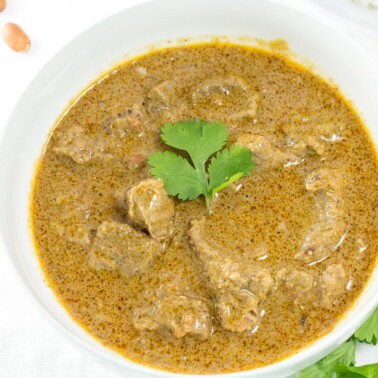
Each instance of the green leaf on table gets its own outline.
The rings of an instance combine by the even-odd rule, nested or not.
[[[317,364],[314,364],[303,370],[300,374],[300,378],[326,378],[327,376],[318,366]]]
[[[355,367],[351,366],[338,366],[334,369],[337,373],[337,377],[344,378],[360,378],[358,377],[365,378],[377,378],[378,376],[378,363],[374,363],[376,364],[372,364]]]
[[[316,376],[322,378],[331,378],[333,373],[335,372],[336,367],[342,365],[349,366],[355,364],[355,351],[356,343],[353,339],[346,342],[341,345],[335,350],[327,356],[313,365],[303,370],[300,375],[301,378],[311,378]]]
[[[364,324],[360,327],[354,335],[354,337],[358,339],[359,341],[364,342],[370,343],[374,345],[376,345],[378,337],[378,308],[377,308]]]

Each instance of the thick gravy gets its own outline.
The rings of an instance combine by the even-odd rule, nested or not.
[[[43,270],[51,287],[74,320],[102,343],[138,363],[173,372],[208,373],[234,372],[263,366],[285,358],[331,330],[360,293],[370,276],[376,260],[378,237],[378,166],[373,145],[359,117],[339,92],[317,76],[280,55],[257,49],[228,44],[212,43],[161,50],[133,59],[103,77],[74,103],[54,128],[36,172],[31,201],[31,222],[36,247]],[[238,143],[251,148],[257,166],[250,176],[239,180],[219,193],[207,211],[203,198],[185,202],[162,196],[164,223],[142,227],[130,216],[130,189],[141,184],[154,185],[145,160],[151,152],[166,149],[160,138],[160,128],[166,123],[190,119],[224,122],[230,131],[229,144]],[[127,261],[121,255],[123,246],[134,253]],[[159,194],[164,188],[158,183],[152,190]],[[98,255],[110,249],[114,255]]]

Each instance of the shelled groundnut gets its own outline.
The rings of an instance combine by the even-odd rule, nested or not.
[[[28,52],[31,43],[29,38],[26,34],[21,27],[16,24],[12,23],[8,23],[3,26],[2,32],[2,36],[4,40],[10,48],[17,52]]]
[[[0,0],[0,12],[3,12],[6,7],[6,0]]]

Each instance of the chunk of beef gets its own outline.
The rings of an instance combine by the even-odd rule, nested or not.
[[[169,122],[175,122],[185,119],[184,115],[186,108],[183,102],[179,98],[177,94],[176,83],[172,80],[168,80],[160,83],[152,88],[149,92],[145,101],[145,104],[148,112],[151,117],[160,119],[162,123]]]
[[[299,154],[305,154],[309,152],[313,152],[319,155],[323,155],[325,152],[328,144],[336,143],[342,140],[345,127],[344,125],[337,122],[316,122],[316,120],[312,120],[311,122],[297,123],[283,126],[283,131],[288,137],[292,148]]]
[[[273,168],[281,166],[284,167],[288,167],[298,165],[304,161],[304,154],[296,148],[290,148],[287,150],[280,150],[278,147],[274,146],[268,138],[260,135],[244,134],[237,139],[236,143],[242,146],[249,148],[253,154],[254,159],[257,167],[265,169],[266,168]]]
[[[127,193],[127,201],[130,219],[137,225],[142,228],[146,228],[152,237],[158,240],[164,240],[172,234],[173,230],[174,204],[173,199],[169,197],[164,187],[163,181],[158,179],[146,179],[130,189]]]
[[[103,129],[106,134],[117,139],[123,139],[132,133],[139,133],[143,131],[149,124],[148,117],[144,108],[141,104],[136,103],[129,108],[123,111],[119,112],[113,116],[107,118],[102,126]]]
[[[79,126],[75,125],[69,128],[59,131],[56,136],[57,136],[56,144],[53,149],[56,154],[72,159],[75,162],[79,164],[83,164],[87,162],[92,159],[96,150],[96,146],[93,142],[92,138],[85,134],[84,130]]]
[[[316,223],[312,225],[306,235],[300,250],[295,257],[299,260],[307,264],[313,264],[322,261],[340,246],[344,239],[347,228],[343,203],[342,198],[343,189],[346,183],[343,173],[339,171],[326,168],[321,168],[315,170],[306,177],[306,189],[314,194],[314,200],[318,215],[318,219]]]
[[[244,146],[251,150],[256,164],[259,167],[275,167],[282,164],[283,165],[287,157],[282,151],[272,145],[270,141],[266,138],[260,135],[244,134],[237,139],[236,143],[242,146]]]
[[[244,118],[253,118],[257,111],[259,96],[256,92],[251,89],[243,79],[235,76],[229,76],[225,77],[214,77],[203,81],[196,87],[192,93],[192,101],[194,106],[197,107],[203,117],[207,116],[211,108],[214,108],[217,115],[221,118],[231,120],[240,120]]]
[[[295,270],[289,271],[286,269],[282,269],[284,270],[279,271],[277,277],[279,281],[282,281],[287,297],[294,301],[295,303],[299,303],[308,296],[309,292],[313,289],[314,285],[314,280],[313,276],[309,273],[304,272],[299,270]]]
[[[332,191],[337,193],[338,191],[342,190],[345,185],[345,179],[343,175],[340,171],[326,168],[319,168],[310,173],[306,178],[305,186],[306,184],[306,190],[311,192],[328,191]]]
[[[203,234],[203,230],[205,219],[192,221],[192,226],[189,232],[192,244],[197,252],[205,273],[209,280],[209,284],[213,292],[216,299],[216,305],[217,315],[221,325],[224,329],[236,332],[252,331],[257,324],[259,319],[259,305],[261,301],[265,299],[273,284],[273,280],[269,272],[265,269],[260,268],[256,265],[241,259],[237,261],[229,257],[226,251],[221,248],[210,245]]]
[[[125,276],[129,276],[142,273],[147,270],[152,263],[154,259],[162,253],[161,246],[155,241],[142,232],[138,231],[126,224],[122,224],[112,221],[105,221],[98,227],[96,236],[92,246],[89,251],[88,260],[90,266],[96,270],[117,270]]]
[[[212,329],[211,318],[208,307],[203,300],[191,298],[185,295],[179,294],[175,295],[171,294],[162,298],[154,306],[138,309],[134,312],[133,325],[138,330],[156,330],[169,331],[174,338],[181,338],[187,336],[193,336],[202,340],[206,339],[210,336]]]
[[[342,264],[333,264],[328,266],[321,277],[318,280],[318,285],[321,305],[326,308],[330,308],[336,304],[339,296],[345,291],[347,282],[347,276]]]

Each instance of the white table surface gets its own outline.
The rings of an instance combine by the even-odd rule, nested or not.
[[[73,378],[77,377],[86,378],[119,377],[115,373],[108,371],[70,345],[57,333],[40,313],[29,297],[27,292],[18,280],[5,257],[5,251],[0,251],[0,377],[9,378]],[[28,54],[17,54],[7,48],[1,39],[0,43],[0,136],[6,126],[6,121],[19,96],[33,77],[49,59],[70,40],[79,33],[103,18],[129,6],[143,2],[143,0],[8,0],[6,11],[0,14],[0,28],[7,22],[15,22],[21,25],[32,39],[32,48]],[[364,35],[350,24],[342,25],[369,51],[377,62],[377,75],[378,73],[378,39]],[[358,363],[363,364],[378,361],[378,347],[363,345],[357,350]],[[284,0],[295,4],[299,7],[314,7],[306,0]]]

